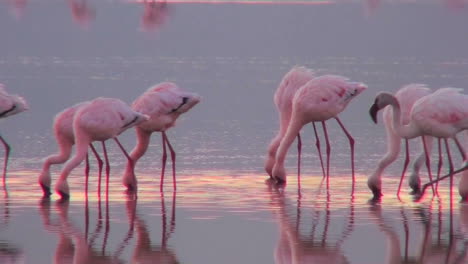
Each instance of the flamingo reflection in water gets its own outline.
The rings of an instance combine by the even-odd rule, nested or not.
[[[95,249],[93,245],[95,239],[101,231],[101,220],[97,221],[96,230],[92,237],[88,240],[88,236],[87,229],[85,232],[81,231],[73,224],[68,215],[69,207],[69,200],[62,200],[55,203],[55,210],[58,214],[58,220],[51,217],[50,199],[42,199],[39,205],[40,214],[42,218],[45,229],[50,232],[58,235],[58,240],[54,256],[54,263],[61,264],[73,263],[76,264],[100,263],[105,264],[117,264],[124,263],[123,261],[114,256],[107,254],[105,249],[109,230],[109,220],[107,216],[106,219],[107,227],[104,234],[104,238],[102,246],[102,250]],[[99,215],[101,215],[101,207],[99,207]],[[88,216],[90,212],[85,212],[86,216]],[[84,223],[88,224],[88,218]],[[89,210],[86,205],[86,210]]]
[[[274,187],[270,184],[269,189],[271,197],[271,206],[277,218],[280,229],[280,237],[274,255],[275,263],[280,264],[299,263],[328,263],[339,264],[350,263],[342,250],[342,246],[354,229],[354,205],[352,199],[351,200],[349,216],[343,218],[348,220],[346,226],[336,241],[330,243],[329,239],[331,212],[329,207],[330,203],[330,196],[328,192],[325,210],[320,209],[315,203],[314,207],[313,218],[310,234],[306,236],[304,231],[307,227],[302,224],[304,216],[303,208],[301,208],[301,196],[299,196],[297,203],[297,207],[293,206],[285,196],[284,191]],[[324,212],[323,225],[323,230],[321,234],[321,238],[314,237],[320,224],[320,214]],[[310,223],[310,220],[304,223]],[[293,215],[295,210],[295,218]]]
[[[150,233],[147,225],[137,210],[137,199],[129,196],[126,203],[127,207],[127,213],[130,225],[130,230],[129,234],[133,234],[133,230],[136,230],[136,240],[135,247],[133,251],[131,263],[175,264],[179,262],[176,255],[168,246],[167,242],[171,235],[175,230],[176,219],[175,218],[176,195],[173,191],[170,222],[168,228],[167,221],[167,215],[164,194],[161,192],[161,220],[162,224],[161,235],[161,242],[157,245],[153,245],[151,240]]]
[[[22,249],[18,246],[7,240],[0,238],[0,263],[5,264],[18,264],[25,263],[25,255]],[[0,234],[3,228],[7,228],[9,224],[10,220],[10,213],[9,209],[10,205],[8,194],[5,189],[2,213],[0,215],[1,219],[0,224]]]
[[[169,15],[170,9],[166,0],[159,1],[153,0],[143,0],[144,9],[141,20],[142,28],[146,31],[153,31],[159,29],[166,21]]]
[[[380,203],[372,204],[369,210],[370,218],[375,220],[379,228],[387,239],[387,257],[383,263],[393,264],[408,263],[444,263],[448,264],[467,263],[468,260],[466,252],[468,244],[468,233],[466,232],[468,225],[468,210],[465,204],[460,204],[460,222],[461,230],[458,234],[454,227],[453,210],[452,206],[448,211],[443,211],[441,200],[438,200],[438,210],[437,214],[433,213],[433,205],[437,199],[433,199],[428,208],[418,207],[409,209],[414,211],[414,216],[409,218],[405,212],[406,208],[401,208],[401,212],[405,235],[404,242],[404,248],[402,251],[399,234],[392,222],[396,218],[388,219],[384,216]],[[414,247],[413,239],[410,239],[410,232],[415,231],[417,228],[410,228],[410,224],[414,222],[421,224],[423,229],[421,233],[420,244],[416,246],[417,250],[416,256],[409,256],[410,247]],[[463,245],[462,251],[458,245]],[[437,216],[437,223],[434,222]]]

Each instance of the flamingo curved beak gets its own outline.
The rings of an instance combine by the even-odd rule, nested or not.
[[[380,109],[379,108],[377,104],[375,103],[370,107],[369,111],[370,117],[371,115],[372,120],[376,125],[377,123],[377,114]]]

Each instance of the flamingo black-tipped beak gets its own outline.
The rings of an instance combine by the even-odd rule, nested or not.
[[[379,110],[379,108],[375,102],[370,108],[369,111],[370,117],[371,115],[372,120],[376,125],[377,123],[377,114]]]

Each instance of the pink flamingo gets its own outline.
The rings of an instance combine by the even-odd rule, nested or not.
[[[58,181],[55,186],[55,190],[63,199],[69,199],[69,187],[66,180],[71,171],[82,162],[85,158],[88,150],[88,146],[94,141],[99,141],[103,142],[108,139],[113,138],[124,153],[130,163],[132,163],[130,158],[125,150],[118,140],[117,136],[127,129],[149,119],[149,117],[133,110],[121,100],[112,98],[99,98],[93,99],[90,103],[79,108],[73,120],[73,130],[75,138],[76,148],[75,156],[66,163],[60,174]],[[108,158],[104,143],[103,145],[106,164],[108,164]],[[44,185],[43,189],[47,190],[50,186]],[[107,173],[107,181],[109,178],[109,173]]]
[[[160,189],[163,189],[164,174],[167,157],[166,148],[166,144],[171,153],[173,176],[173,182],[174,190],[176,189],[175,170],[175,152],[167,137],[166,133],[167,129],[173,127],[178,117],[189,110],[194,106],[199,103],[200,97],[196,94],[184,91],[175,84],[170,82],[163,82],[151,87],[134,101],[132,107],[134,110],[149,116],[149,120],[136,126],[137,143],[130,155],[134,166],[147,150],[149,145],[151,134],[154,132],[161,132],[162,136],[162,146],[163,150]],[[131,163],[128,163],[123,177],[123,184],[130,190],[136,190],[137,183]]]
[[[0,83],[0,118],[5,118],[19,113],[25,111],[29,109],[28,105],[24,98],[17,95],[12,95],[7,93],[4,85]],[[4,161],[3,174],[3,182],[5,183],[8,162],[11,148],[7,142],[6,142],[2,136],[0,136],[0,142],[4,145],[5,151]]]
[[[285,134],[291,118],[293,97],[299,88],[315,77],[315,73],[310,69],[300,66],[295,66],[287,73],[286,73],[276,91],[274,97],[274,101],[279,114],[280,126],[277,134],[268,147],[268,154],[265,163],[265,170],[272,178],[272,172],[275,162],[276,153],[281,141]],[[324,170],[321,152],[315,124],[316,123],[312,122],[316,138],[316,144],[318,151],[323,174],[325,178],[325,170]],[[298,133],[297,136],[298,160],[298,172],[300,169],[300,163],[301,147],[302,145],[300,133]]]
[[[463,201],[467,201],[468,199],[468,170],[466,170],[462,172],[462,174],[461,179],[460,179],[458,187],[459,195],[461,196],[461,200]],[[465,152],[468,148],[468,131],[465,132],[465,137],[463,140],[464,143],[465,141]],[[465,154],[466,156],[466,151]]]
[[[69,5],[72,12],[72,16],[74,21],[78,24],[83,27],[88,27],[90,22],[95,19],[96,13],[94,9],[88,5],[87,0],[67,0],[69,1]]]
[[[310,122],[321,121],[324,128],[324,132],[327,143],[327,164],[329,164],[329,157],[330,153],[329,149],[328,136],[325,125],[325,121],[334,117],[348,138],[351,148],[351,156],[353,185],[354,187],[354,140],[342,123],[337,115],[343,111],[350,101],[362,92],[368,87],[361,83],[350,82],[346,77],[331,75],[325,75],[313,79],[305,84],[295,93],[292,103],[292,112],[291,119],[285,135],[281,141],[280,145],[276,154],[272,175],[280,183],[286,182],[286,173],[284,163],[287,152],[297,134],[304,125]],[[329,178],[327,175],[327,183]]]
[[[164,24],[168,16],[169,10],[166,0],[161,1],[149,0],[143,0],[144,7],[144,11],[143,11],[141,23],[142,23],[143,29],[149,31],[158,29],[162,25]]]
[[[449,138],[453,139],[458,147],[464,160],[466,160],[465,151],[456,137],[456,133],[468,129],[468,95],[461,94],[462,89],[452,88],[442,88],[429,95],[423,97],[416,102],[413,107],[410,114],[410,122],[406,125],[402,125],[401,120],[401,108],[397,99],[391,94],[384,92],[378,94],[369,112],[374,122],[377,122],[377,112],[389,104],[392,108],[393,114],[393,127],[400,137],[408,139],[426,135],[443,139],[446,147],[450,169],[449,174],[433,181],[430,169],[430,164],[429,153],[425,138],[426,137],[422,137],[423,144],[426,156],[426,164],[429,174],[430,182],[425,184],[421,190],[421,197],[426,188],[439,181],[463,170],[468,168],[468,164],[456,171],[453,170],[453,164],[448,143]],[[451,177],[451,188],[453,177]]]
[[[88,102],[82,102],[65,109],[56,115],[53,126],[54,131],[54,135],[59,146],[59,153],[48,156],[45,160],[40,174],[38,180],[39,183],[43,188],[45,196],[50,195],[50,189],[46,186],[50,186],[51,182],[50,167],[54,164],[61,164],[67,161],[71,154],[72,147],[75,143],[75,140],[73,132],[73,120],[75,115],[79,108],[80,108],[91,103],[87,101]],[[98,162],[99,170],[99,191],[100,189],[101,175],[103,162],[99,155],[92,144],[89,144]],[[86,157],[86,165],[85,169],[86,181],[85,186],[88,187],[89,163],[88,157]]]
[[[369,177],[367,182],[368,186],[373,192],[376,198],[382,196],[381,189],[381,180],[382,174],[386,167],[395,161],[400,151],[400,143],[402,138],[398,135],[393,126],[393,114],[390,108],[388,107],[384,109],[383,118],[387,136],[387,152],[381,160],[380,160],[376,169]],[[411,109],[417,100],[431,93],[429,88],[422,84],[409,84],[399,89],[395,95],[395,97],[400,104],[402,116],[401,117],[403,124],[408,124],[410,120],[410,115]],[[415,193],[419,192],[420,186],[419,170],[425,158],[424,152],[422,151],[413,165],[413,171],[410,177],[409,185]],[[409,162],[409,151],[406,147],[406,157],[400,183],[398,188],[397,195],[399,194],[405,171]],[[408,147],[408,139],[405,139],[405,145]]]

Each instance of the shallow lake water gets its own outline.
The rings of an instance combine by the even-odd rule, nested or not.
[[[30,110],[2,121],[1,134],[12,147],[6,182],[0,196],[0,263],[369,263],[468,263],[468,205],[459,202],[456,185],[451,196],[447,181],[440,184],[438,198],[428,194],[420,201],[414,202],[405,181],[400,199],[395,196],[403,164],[403,155],[383,173],[383,200],[374,203],[365,181],[387,149],[383,125],[372,123],[367,111],[378,91],[394,91],[408,83],[424,83],[434,89],[447,86],[465,88],[468,80],[468,34],[468,2],[461,0],[379,1],[169,1],[153,10],[153,18],[145,10],[145,2],[73,0],[15,1],[0,1],[0,80],[9,92],[22,95],[29,102]],[[136,166],[139,189],[137,195],[127,195],[120,181],[126,160],[113,142],[108,142],[111,166],[109,192],[97,193],[97,164],[91,156],[90,186],[85,193],[83,163],[68,177],[72,195],[69,201],[60,201],[57,194],[44,200],[37,179],[44,158],[58,150],[51,129],[54,115],[70,105],[100,96],[120,98],[129,104],[148,87],[162,81],[171,81],[202,96],[202,101],[180,119],[167,133],[176,151],[177,191],[173,191],[170,159],[166,170],[164,192],[159,191],[161,167],[161,136],[153,133],[150,149]],[[355,139],[356,185],[352,192],[349,143],[336,122],[330,119],[328,126],[331,142],[330,181],[328,189],[323,179],[311,125],[302,130],[303,148],[299,186],[297,174],[297,153],[294,143],[287,156],[288,185],[279,188],[268,183],[263,167],[267,147],[279,127],[273,95],[283,75],[294,65],[305,65],[320,74],[339,74],[367,84],[369,88],[350,103],[340,118]],[[131,129],[120,136],[123,145],[130,151],[135,143],[135,133]],[[420,152],[419,142],[411,141],[412,160]],[[55,181],[62,166],[53,166],[52,175]],[[421,179],[426,182],[426,171],[421,169]]]

